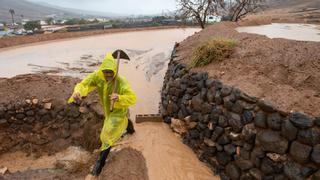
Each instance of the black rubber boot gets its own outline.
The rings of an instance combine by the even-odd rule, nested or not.
[[[91,172],[92,175],[95,176],[99,176],[101,172],[103,167],[104,167],[106,159],[110,151],[111,147],[109,147],[109,148],[101,152],[99,158],[96,162],[96,163],[93,168]]]
[[[135,132],[133,124],[131,120],[129,119],[128,118],[128,123],[127,130],[126,128],[127,133],[132,134]]]

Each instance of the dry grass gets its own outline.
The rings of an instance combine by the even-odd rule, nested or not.
[[[202,44],[193,52],[191,66],[194,67],[198,67],[207,65],[213,62],[218,62],[230,57],[234,51],[236,44],[237,44],[235,40],[230,39],[218,38],[214,38]]]

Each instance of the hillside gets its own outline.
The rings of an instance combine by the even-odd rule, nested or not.
[[[35,20],[36,19],[40,19],[47,16],[54,15],[58,16],[59,17],[72,17],[77,16],[77,14],[66,11],[61,10],[41,5],[23,0],[0,0],[0,21],[10,22],[11,20],[11,16],[9,12],[9,8],[14,9],[15,13],[15,16],[14,16],[17,21],[19,21],[23,18],[21,16],[22,14],[24,19],[31,19]]]

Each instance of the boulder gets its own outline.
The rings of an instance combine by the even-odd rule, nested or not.
[[[171,125],[170,125],[174,132],[179,133],[177,134],[184,135],[187,131],[187,130],[185,122],[179,119],[176,119],[172,118],[171,121]]]
[[[243,127],[241,116],[237,114],[233,113],[229,113],[229,116],[228,123],[232,128],[233,131],[237,133],[241,132]]]
[[[302,113],[296,112],[290,115],[289,119],[293,124],[295,126],[300,129],[305,129],[309,128],[313,126],[313,120],[306,115]]]
[[[255,168],[249,170],[250,175],[254,177],[255,179],[260,180],[262,179],[262,173],[259,169]]]
[[[295,141],[291,144],[290,150],[290,154],[293,158],[295,160],[300,163],[304,163],[308,162],[310,154],[313,148],[307,145],[306,145],[299,143],[301,142]]]
[[[232,144],[228,144],[224,146],[224,151],[230,155],[232,155],[236,153],[236,146],[235,146]]]
[[[282,173],[283,169],[283,167],[282,163],[278,163],[273,161],[270,159],[266,157],[264,158],[263,158],[260,169],[261,169],[264,174],[269,175],[274,174],[278,174]]]
[[[263,151],[272,152],[280,154],[285,154],[288,148],[288,141],[279,134],[281,133],[270,130],[263,130],[265,131],[260,131],[257,136],[258,141],[259,141]]]
[[[281,128],[281,118],[279,114],[277,113],[271,113],[273,114],[269,114],[267,118],[267,123],[268,127],[274,130],[280,130]]]
[[[198,112],[201,112],[202,110],[202,105],[203,101],[199,95],[195,96],[194,96],[191,101],[191,105],[194,110]]]
[[[44,108],[45,109],[50,110],[52,107],[52,103],[48,102],[46,104],[45,102],[43,106]]]
[[[232,180],[238,180],[241,174],[241,172],[239,168],[233,164],[231,163],[230,163],[226,166],[226,170],[225,170],[228,177]]]
[[[241,114],[242,114],[243,110],[242,104],[238,101],[237,101],[232,105],[231,109],[234,113]]]
[[[225,85],[224,85],[221,90],[221,96],[225,97],[226,96],[230,95],[232,91],[232,87]]]
[[[301,143],[307,144],[311,146],[313,146],[319,144],[320,144],[320,130],[317,128],[312,128],[304,130],[299,130],[298,135],[298,141],[303,142]]]
[[[212,110],[213,106],[211,104],[207,103],[203,103],[201,106],[201,110],[202,114],[210,114]]]
[[[320,144],[317,144],[319,145],[314,146],[311,154],[311,160],[319,165],[320,163]]]
[[[259,100],[257,104],[263,111],[267,112],[272,113],[276,112],[276,107],[270,102],[263,100]]]
[[[245,125],[252,122],[253,120],[253,113],[250,111],[246,110],[243,112],[242,119],[242,123]]]
[[[253,163],[249,160],[246,160],[240,157],[237,157],[235,160],[236,165],[243,171],[245,171],[251,169],[253,167]]]
[[[285,120],[282,122],[281,135],[286,138],[290,141],[291,141],[295,140],[297,136],[298,130],[289,120]]]
[[[289,179],[300,180],[304,180],[304,178],[302,174],[302,168],[303,170],[302,166],[292,161],[289,161],[284,164],[284,173]]]
[[[217,160],[219,164],[224,166],[228,164],[231,160],[231,156],[230,156],[225,152],[218,152],[216,156]]]
[[[262,128],[266,128],[267,126],[267,121],[266,123],[267,117],[267,116],[264,112],[260,111],[256,114],[256,117],[254,118],[254,122],[256,126]]]
[[[211,138],[214,142],[215,141],[224,133],[224,129],[221,127],[217,126],[217,128],[216,126],[212,134]]]

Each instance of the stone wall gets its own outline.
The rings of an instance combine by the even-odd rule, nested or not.
[[[249,96],[238,89],[224,84],[216,79],[209,78],[207,73],[199,73],[193,72],[184,65],[179,63],[176,53],[176,49],[174,49],[172,55],[164,81],[161,97],[161,113],[165,122],[170,124],[174,131],[180,134],[184,143],[188,145],[198,156],[200,160],[208,163],[215,173],[218,173],[222,179],[266,179],[270,180],[295,179],[320,179],[320,118],[312,118],[302,113],[296,112],[288,113],[277,109],[272,104],[261,99]]]
[[[89,151],[99,147],[99,132],[101,124],[101,114],[97,114],[93,109],[95,103],[85,103],[81,106],[54,104],[50,98],[40,100],[35,98],[28,99],[0,104],[0,154],[11,151],[20,150],[29,153],[40,153],[45,152],[50,153],[54,153],[71,145],[81,146]]]

